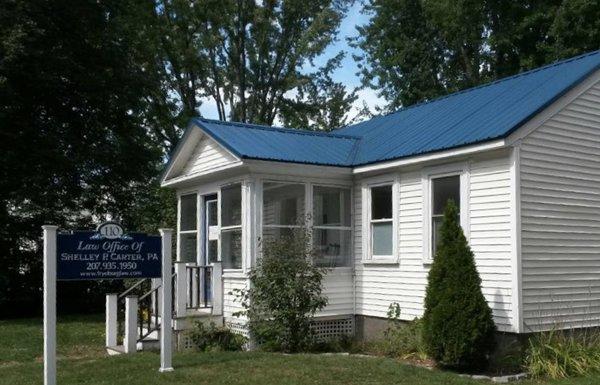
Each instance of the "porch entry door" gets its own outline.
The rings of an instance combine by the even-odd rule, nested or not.
[[[219,232],[218,219],[218,201],[216,196],[208,196],[205,200],[205,216],[204,237],[203,235],[204,242],[203,265],[209,265],[214,262],[218,261]],[[206,278],[204,281],[204,291],[206,294],[207,302],[212,302],[212,270],[206,270]]]

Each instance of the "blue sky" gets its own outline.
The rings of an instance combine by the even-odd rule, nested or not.
[[[335,56],[339,51],[345,51],[346,55],[340,68],[333,74],[334,80],[345,84],[349,91],[360,86],[360,80],[356,73],[358,69],[355,62],[351,56],[358,51],[349,46],[347,40],[348,37],[353,37],[357,35],[356,26],[364,24],[368,21],[368,16],[361,14],[362,5],[357,1],[348,11],[339,28],[338,40],[328,47],[323,54],[314,61],[315,66],[319,67],[325,64],[328,59]],[[363,105],[363,100],[373,110],[375,106],[380,106],[384,104],[381,98],[379,98],[374,90],[368,89],[363,89],[358,92],[359,97],[354,106],[354,111],[350,112],[350,117],[353,117],[357,110]],[[219,118],[215,107],[209,100],[201,106],[201,111],[204,117],[211,118]],[[305,71],[311,71],[312,67],[306,66]]]

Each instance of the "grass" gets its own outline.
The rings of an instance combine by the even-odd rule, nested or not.
[[[103,348],[104,323],[101,316],[60,317],[57,331],[59,360],[58,365],[58,384],[84,384],[92,385],[101,384],[111,385],[126,384],[209,384],[213,385],[226,384],[345,384],[468,385],[481,384],[485,382],[471,380],[452,373],[409,366],[387,358],[368,358],[348,356],[304,355],[286,355],[254,352],[250,353],[198,353],[192,352],[176,353],[174,357],[175,372],[169,373],[158,373],[159,357],[158,353],[146,352],[128,356],[107,357]],[[0,321],[0,385],[42,384],[42,335],[41,320],[37,319]],[[590,385],[600,383],[600,375],[542,383],[556,385]],[[525,382],[526,385],[539,384],[539,382]]]

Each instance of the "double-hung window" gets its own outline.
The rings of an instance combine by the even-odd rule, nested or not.
[[[370,256],[374,259],[394,259],[394,243],[393,196],[393,184],[370,187],[370,216],[369,221],[370,243]]]
[[[313,186],[313,243],[317,257],[316,261],[317,265],[324,267],[345,267],[350,266],[351,246],[351,200],[350,195],[352,191],[348,188],[318,186]]]
[[[198,226],[197,220],[198,216],[197,205],[197,194],[189,194],[180,196],[179,203],[179,260],[183,262],[197,262]]]
[[[451,199],[458,208],[458,219],[468,240],[469,234],[469,192],[470,176],[468,162],[429,167],[423,170],[422,178],[423,186],[423,259],[424,263],[431,263],[437,251],[445,209]]]
[[[456,219],[460,221],[460,175],[453,175],[436,178],[432,178],[431,183],[432,198],[431,227],[431,236],[432,256],[435,256],[437,250],[437,246],[440,239],[440,232],[444,215],[444,211],[449,201],[451,200],[457,205],[459,213],[459,217]]]
[[[263,225],[262,230],[264,239],[276,239],[282,236],[287,236],[291,234],[293,230],[302,226],[305,219],[305,185],[298,183],[264,182],[263,187]]]
[[[237,183],[221,188],[220,199],[221,222],[220,226],[221,236],[221,258],[224,269],[242,269],[242,207],[241,184]]]

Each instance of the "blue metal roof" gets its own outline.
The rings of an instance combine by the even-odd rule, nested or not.
[[[194,122],[222,145],[241,158],[247,158],[350,167],[424,154],[502,138],[509,135],[600,67],[600,51],[596,51],[490,83],[405,108],[398,111],[328,133],[225,122],[196,118]]]

